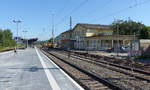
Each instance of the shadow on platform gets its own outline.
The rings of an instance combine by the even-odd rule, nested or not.
[[[10,82],[9,80],[3,80],[3,79],[8,79],[12,77],[0,77],[0,82],[2,82],[2,83],[7,83],[7,82]],[[1,80],[2,79],[2,80]]]
[[[15,70],[19,69],[20,71],[20,69],[24,71],[34,72],[38,72],[37,71],[46,69],[53,70],[57,70],[61,68],[54,68],[56,67],[52,68],[43,68],[35,66],[33,66],[29,68],[8,68],[11,69],[17,69]]]

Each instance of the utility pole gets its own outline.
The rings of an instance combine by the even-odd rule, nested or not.
[[[70,31],[72,28],[72,17],[70,15]]]
[[[130,30],[130,35],[134,35],[133,36],[133,41],[131,43],[131,47],[130,52],[133,51],[135,51],[135,32],[132,34],[131,28]],[[133,75],[133,80],[135,78],[134,73],[134,69],[133,71],[134,67],[134,66],[132,66],[133,65],[134,65],[134,59],[130,57],[131,63],[131,64],[132,68],[131,66],[131,70]],[[130,28],[132,27],[131,18],[129,16],[128,20],[129,18],[129,22]],[[134,88],[132,89],[134,90]],[[132,54],[131,55],[132,57]],[[134,55],[134,54],[133,53],[133,55]]]
[[[24,40],[26,37],[26,49],[28,46],[28,40],[26,36],[26,33],[29,31],[23,30],[25,31],[21,31],[24,32]]]
[[[116,52],[117,56],[119,56],[119,24],[117,24],[117,19],[114,19],[114,20],[116,23],[116,30],[117,42],[116,49],[113,50]]]
[[[72,17],[70,15],[70,30],[72,30]],[[72,31],[70,34],[70,49],[71,47],[72,35]]]
[[[131,27],[132,27],[131,23],[131,19],[132,18],[128,17],[129,25],[130,31],[130,35],[134,35],[132,33]],[[130,41],[130,53],[131,55],[129,56],[132,56],[131,51],[133,50],[133,46],[132,48],[133,45],[132,45],[133,41]]]
[[[19,20],[13,20],[13,22],[17,24],[17,41],[16,48],[17,50],[18,38],[18,27],[19,23],[23,22]]]
[[[120,48],[119,45],[120,47],[119,42],[119,25],[117,23],[117,56],[119,56],[119,52]]]
[[[52,44],[54,48],[54,14],[52,14]]]
[[[70,32],[70,37],[68,49],[69,53],[68,54],[68,58],[70,58],[71,52],[70,53],[72,39],[72,32]],[[72,17],[70,15],[70,30],[72,30]]]

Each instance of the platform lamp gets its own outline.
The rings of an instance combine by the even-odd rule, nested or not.
[[[17,41],[16,48],[17,50],[18,38],[18,27],[19,23],[23,22],[19,20],[13,20],[13,23],[16,23],[17,27],[17,39],[16,37]]]

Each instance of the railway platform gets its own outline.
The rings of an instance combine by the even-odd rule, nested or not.
[[[61,69],[39,50],[36,48],[27,48],[29,49],[22,50],[18,50],[16,54],[12,51],[0,53],[0,90],[84,90],[81,86],[70,77]]]

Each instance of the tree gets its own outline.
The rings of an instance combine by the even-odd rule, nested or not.
[[[53,43],[53,38],[50,38],[48,41],[48,42]]]
[[[2,44],[2,40],[3,32],[0,28],[0,44]]]
[[[2,47],[15,46],[16,42],[12,39],[13,37],[12,38],[12,34],[11,30],[7,29],[3,30],[0,30],[0,44]]]
[[[150,39],[150,26],[148,26],[146,27],[148,31],[148,35],[149,37],[148,38]]]
[[[113,30],[114,30],[114,34],[118,33],[117,32],[117,27],[118,29],[118,31],[120,35],[133,35],[135,33],[136,36],[141,39],[145,39],[148,38],[148,31],[145,25],[140,22],[136,22],[132,20],[124,20],[126,21],[122,20],[116,20],[118,21],[114,21],[111,26],[112,26]]]
[[[12,40],[12,32],[8,29],[4,30],[3,32],[5,39]]]

